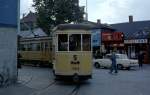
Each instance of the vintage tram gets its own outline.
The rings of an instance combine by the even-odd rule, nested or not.
[[[91,27],[89,25],[81,24],[61,24],[56,27],[53,32],[53,45],[52,43],[54,53],[53,54],[53,68],[56,79],[65,78],[71,78],[75,81],[79,80],[80,79],[87,79],[92,78],[92,51],[91,30],[90,32]]]
[[[52,37],[35,37],[31,38],[21,38],[17,41],[19,41],[18,44],[18,53],[22,56],[19,59],[22,63],[27,64],[39,66],[45,66],[43,65],[47,66],[45,65],[50,66],[52,66]]]

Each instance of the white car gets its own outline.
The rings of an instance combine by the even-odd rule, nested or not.
[[[125,68],[130,69],[132,67],[138,66],[138,60],[129,59],[126,54],[116,54],[116,60],[118,69],[122,69]],[[95,67],[98,68],[103,67],[110,68],[111,66],[112,61],[111,60],[111,54],[107,54],[103,59],[94,59],[93,62]]]

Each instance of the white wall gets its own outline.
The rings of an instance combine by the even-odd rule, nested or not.
[[[8,79],[8,82],[6,83],[11,83],[16,82],[17,78],[17,29],[15,28],[1,28],[0,26],[0,74],[2,74],[3,75],[5,80]]]

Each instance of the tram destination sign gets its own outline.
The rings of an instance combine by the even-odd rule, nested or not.
[[[19,12],[18,8],[19,0],[0,0],[0,26],[2,26],[3,25],[16,27],[17,26],[18,10]]]

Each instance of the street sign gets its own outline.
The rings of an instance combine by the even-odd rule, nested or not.
[[[96,29],[92,30],[92,38],[93,46],[100,46],[101,44],[101,30],[99,29]]]
[[[0,27],[2,25],[6,25],[10,26],[17,27],[18,12],[19,11],[21,10],[18,10],[18,0],[0,0]]]

